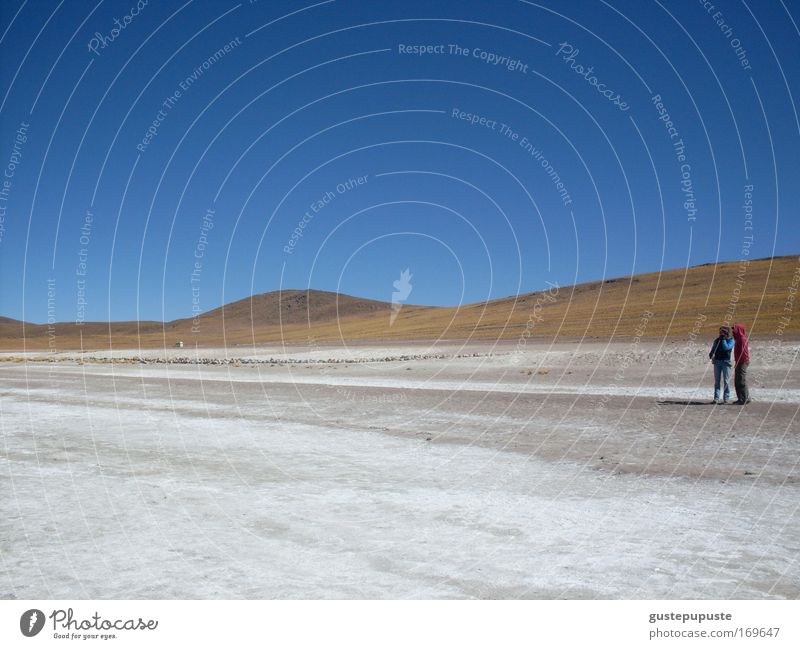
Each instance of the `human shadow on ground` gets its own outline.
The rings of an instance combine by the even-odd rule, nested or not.
[[[657,401],[657,405],[668,405],[699,406],[703,405],[707,406],[716,405],[718,404],[713,404],[710,400],[706,401],[688,400],[663,400],[658,402]]]

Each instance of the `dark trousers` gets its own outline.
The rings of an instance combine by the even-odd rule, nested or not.
[[[741,363],[736,365],[734,382],[737,400],[741,402],[745,402],[749,401],[749,391],[747,385],[747,371],[750,363]]]

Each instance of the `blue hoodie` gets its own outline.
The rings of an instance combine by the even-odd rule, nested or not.
[[[734,347],[734,339],[731,337],[720,336],[713,341],[709,357],[714,359],[714,361],[726,361],[730,366],[731,362],[731,352]]]

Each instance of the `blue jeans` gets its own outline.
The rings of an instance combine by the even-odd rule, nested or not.
[[[720,396],[720,388],[721,378],[724,379],[724,400],[728,401],[730,397],[730,373],[731,365],[730,361],[718,360],[714,360],[714,400],[719,400]]]

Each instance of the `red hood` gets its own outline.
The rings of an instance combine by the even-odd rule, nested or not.
[[[738,363],[750,363],[749,345],[745,327],[741,324],[734,324],[732,328],[732,333],[735,341],[734,354],[735,361]]]

